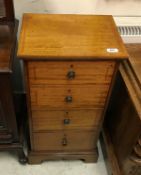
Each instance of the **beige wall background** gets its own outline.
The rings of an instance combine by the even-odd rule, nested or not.
[[[125,16],[135,16],[133,15],[141,16],[141,0],[14,0],[16,12],[16,17],[19,19],[21,19],[23,13],[27,12],[38,13],[63,13],[86,14],[111,14],[115,16],[120,16],[118,15]]]

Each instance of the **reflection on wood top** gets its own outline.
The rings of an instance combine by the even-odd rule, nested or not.
[[[117,29],[113,20],[112,16],[86,15],[66,15],[44,14],[24,14],[20,37],[18,55],[20,58],[27,59],[58,59],[56,60],[63,59],[93,59],[98,58],[107,59],[123,59],[127,58],[126,50],[118,33]],[[107,52],[107,48],[117,48],[119,52],[111,53]]]
[[[11,56],[13,49],[14,45],[13,45],[15,40],[14,37],[14,31],[15,29],[14,24],[10,23],[11,24],[1,24],[0,27],[0,71],[9,71],[7,70],[11,69]]]
[[[139,82],[141,86],[141,44],[127,44],[126,47],[129,54],[129,61],[134,71],[136,76],[139,81]]]

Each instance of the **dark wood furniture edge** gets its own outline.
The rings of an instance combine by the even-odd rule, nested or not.
[[[5,13],[6,11],[6,16],[1,18],[0,21],[1,22],[9,21],[14,22],[15,18],[14,5],[13,0],[4,0],[5,8],[6,6],[6,10]]]
[[[109,135],[107,130],[106,127],[103,127],[103,129],[100,136],[100,142],[102,149],[103,154],[106,165],[107,171],[108,171],[108,175],[123,175],[121,171],[120,170],[120,169],[116,155],[114,151],[114,148]]]
[[[9,51],[7,55],[8,61],[6,68],[2,69],[0,69],[0,74],[3,78],[4,77],[6,76],[8,80],[8,89],[7,93],[9,94],[9,99],[6,100],[10,102],[8,104],[10,110],[6,109],[6,111],[9,111],[8,117],[4,120],[7,120],[5,121],[11,133],[12,137],[13,138],[9,138],[9,142],[8,140],[4,141],[1,142],[0,147],[0,151],[14,151],[18,153],[19,158],[19,162],[23,164],[27,162],[25,154],[23,148],[24,143],[23,134],[23,129],[22,122],[20,122],[20,126],[16,123],[18,123],[16,119],[19,118],[19,120],[22,120],[24,118],[20,115],[23,114],[23,109],[17,114],[15,110],[16,108],[14,104],[15,100],[14,99],[13,89],[12,80],[13,73],[12,75],[13,69],[13,63],[16,56],[17,48],[17,36],[19,20],[15,19],[14,5],[13,0],[4,0],[4,5],[3,3],[5,10],[5,15],[0,18],[0,25],[3,26],[8,26],[9,30],[10,39],[9,43],[11,43],[6,47],[10,50],[7,51]],[[18,102],[15,103],[19,103],[19,100]],[[5,90],[4,93],[5,95]]]
[[[120,169],[118,161],[114,150],[114,146],[113,145],[109,134],[107,129],[105,125],[104,124],[103,129],[100,137],[100,141],[104,158],[108,172],[109,175],[123,175],[123,174]],[[120,65],[119,71],[125,83],[129,96],[134,103],[133,103],[137,113],[141,117],[140,101],[136,98],[137,97],[131,94],[136,94],[135,91],[140,91],[140,89],[138,88],[136,88],[138,84],[136,81],[136,79],[132,71],[129,67],[128,62],[125,61],[124,63]],[[135,82],[134,87],[133,84],[131,82],[131,81]]]
[[[136,68],[134,67],[134,65],[132,65],[133,64],[132,61],[128,60],[128,64],[130,67],[136,79],[136,80],[140,87],[141,88],[141,81],[140,82],[139,75],[137,74],[138,72],[136,71]],[[141,45],[140,43],[131,43],[131,44],[130,43],[129,44],[126,44],[126,47],[127,47],[127,52],[129,50],[129,54],[130,54],[130,49],[132,48],[135,50],[139,47],[140,48]],[[134,57],[131,52],[131,58]],[[131,59],[132,60],[132,59]]]
[[[141,93],[140,84],[138,79],[129,61],[125,60],[120,66],[119,71],[122,77],[124,82],[127,89],[128,94],[130,98],[133,102],[133,104],[137,113],[141,121],[141,107],[140,109],[141,102],[139,97]],[[106,165],[108,172],[109,175],[123,175],[123,174],[120,169],[117,157],[116,156],[114,149],[114,147],[109,134],[108,131],[104,125],[103,128],[100,139],[102,149]]]
[[[140,108],[141,103],[140,99],[138,95],[140,95],[141,94],[141,90],[138,85],[138,82],[136,82],[136,77],[135,79],[134,74],[130,68],[127,62],[123,62],[125,63],[121,65],[119,70],[125,83],[128,93],[130,97],[133,102],[135,108],[141,120],[141,106]]]
[[[0,151],[16,151],[18,155],[19,159],[19,161],[22,165],[23,164],[27,163],[27,158],[24,152],[23,147],[23,130],[21,127],[21,131],[19,133],[19,140],[21,141],[9,144],[1,144],[0,147]]]
[[[53,160],[82,160],[86,163],[96,163],[98,159],[98,149],[96,148],[92,151],[83,151],[85,152],[81,151],[77,152],[78,151],[74,152],[63,152],[65,153],[59,152],[61,153],[57,152],[53,152],[49,151],[50,152],[45,151],[41,151],[37,152],[36,150],[36,152],[32,151],[29,150],[28,157],[28,163],[31,164],[38,164],[44,162],[42,161]]]
[[[18,140],[14,142],[2,144],[0,144],[0,151],[13,151],[17,152],[17,153],[19,160],[20,163],[23,164],[27,163],[27,158],[23,148],[24,143],[24,139],[26,130],[25,126],[26,124],[24,120],[23,122],[23,116],[26,112],[25,110],[27,109],[23,108],[23,105],[19,105],[18,108],[18,110],[20,110],[20,112],[18,115],[17,113],[15,114],[17,118],[19,116],[21,124],[18,125],[20,125],[18,129]],[[13,99],[14,103],[17,103],[18,104],[22,102],[24,105],[25,103],[25,94],[23,94],[25,93],[21,94],[17,93],[19,94],[14,93],[13,95],[14,95]],[[20,99],[22,101],[20,101],[16,99]],[[20,106],[20,109],[19,108]],[[18,121],[17,122],[18,124]]]

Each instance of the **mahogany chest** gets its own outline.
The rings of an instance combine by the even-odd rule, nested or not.
[[[110,94],[119,64],[123,60],[128,58],[125,48],[119,35],[114,22],[111,16],[77,15],[58,15],[36,14],[24,14],[23,18],[18,51],[18,55],[20,59],[23,59],[25,71],[25,81],[27,93],[27,101],[29,112],[30,147],[29,156],[29,163],[39,163],[44,160],[59,159],[82,159],[88,162],[96,162],[98,157],[97,148],[97,142],[102,123]]]

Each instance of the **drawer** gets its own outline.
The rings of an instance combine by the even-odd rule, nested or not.
[[[109,85],[82,85],[84,86],[79,85],[63,86],[64,85],[49,86],[45,85],[47,86],[34,86],[30,87],[31,105],[32,110],[41,109],[49,109],[53,108],[53,109],[57,108],[61,109],[78,108],[86,108],[84,109],[91,108],[99,108],[104,107],[105,102],[109,88]]]
[[[82,62],[84,61],[74,62],[76,61],[70,62],[72,61],[65,62],[63,61],[59,62],[53,61],[47,62],[39,61],[37,62],[33,61],[35,62],[30,62],[28,63],[29,81],[31,85],[35,85],[48,84],[46,85],[53,84],[95,84],[100,83],[106,84],[110,82],[112,77],[115,65],[115,61],[96,61],[92,62],[88,61]]]
[[[83,130],[77,131],[71,131],[73,130],[66,132],[56,132],[34,133],[33,136],[33,149],[36,151],[72,151],[76,150],[80,151],[85,150],[93,150],[96,146],[96,132],[92,132],[90,131],[84,132]]]
[[[84,110],[58,111],[32,111],[32,121],[33,129],[34,131],[49,130],[54,130],[71,129],[89,129],[93,130],[94,128],[95,127],[99,125],[100,123],[103,110],[104,109],[97,109],[93,110]]]

